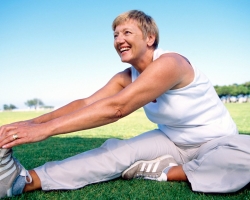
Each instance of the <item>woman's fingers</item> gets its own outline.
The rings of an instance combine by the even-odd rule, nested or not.
[[[23,139],[21,138],[19,138],[18,134],[12,134],[14,135],[10,135],[4,142],[5,144],[1,147],[4,148],[11,148],[18,145],[23,144],[25,143]]]
[[[9,132],[17,130],[16,129],[16,127],[11,125],[3,125],[5,126],[1,126],[0,129],[0,147],[1,147],[7,142],[11,140],[9,139],[13,139],[13,135],[12,138],[10,137],[11,133]]]
[[[24,143],[28,143],[24,141],[27,140],[27,135],[25,130],[24,127],[6,127],[4,130],[3,134],[1,135],[0,142],[0,147],[5,148],[10,148],[17,145]],[[21,138],[25,138],[24,140]]]
[[[10,125],[4,125],[0,127],[0,139],[1,137],[1,136],[5,135],[8,131],[15,129],[16,129],[16,126]]]
[[[0,139],[1,141],[1,137],[7,133],[9,131],[18,127],[30,125],[29,124],[31,125],[31,123],[32,125],[31,120],[26,120],[28,121],[22,121],[16,122],[9,124],[5,124],[7,125],[0,126]]]
[[[17,128],[15,127],[5,127],[2,132],[0,136],[0,147],[3,147],[4,145],[12,142],[18,138],[17,132]]]
[[[8,128],[8,131],[5,131],[0,140],[0,147],[5,148],[10,148],[18,145],[23,144],[41,141],[49,137],[44,134],[44,130],[45,130],[41,124],[31,124],[33,125],[29,125],[12,128]]]

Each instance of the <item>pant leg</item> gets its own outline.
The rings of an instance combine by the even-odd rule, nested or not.
[[[100,147],[77,155],[66,159],[62,161],[49,162],[42,166],[35,169],[35,170],[41,181],[43,190],[66,189],[76,189],[92,183],[110,180],[121,176],[121,173],[132,164],[138,160],[151,160],[166,154],[172,154],[177,161],[182,162],[176,147],[168,138],[164,133],[157,129],[157,130],[150,131],[133,138],[127,140],[109,139]]]
[[[183,165],[183,168],[191,184],[194,191],[205,192],[213,192],[224,193],[233,192],[237,191],[242,188],[250,182],[250,136],[246,135],[236,135],[232,136],[228,136],[213,140],[201,146],[193,160]]]

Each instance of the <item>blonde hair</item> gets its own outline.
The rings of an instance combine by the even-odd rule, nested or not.
[[[124,13],[123,13],[116,17],[112,24],[112,28],[114,32],[115,30],[115,28],[119,25],[131,19],[132,19],[138,22],[138,25],[142,32],[145,38],[149,35],[153,35],[155,36],[155,40],[153,46],[155,50],[158,46],[159,40],[159,31],[157,26],[153,18],[150,16],[141,11],[137,10],[132,10]]]

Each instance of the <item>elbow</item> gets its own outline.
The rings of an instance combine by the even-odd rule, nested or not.
[[[117,109],[115,113],[115,118],[118,120],[122,118],[123,116],[123,114],[121,110],[119,109]]]
[[[115,113],[114,111],[115,115],[116,116],[114,116],[116,120],[118,120],[124,117],[125,117],[134,111],[133,109],[128,109],[126,105],[125,107],[124,105],[120,107],[116,107],[115,109]]]
[[[116,121],[128,115],[132,112],[134,111],[133,108],[133,106],[123,99],[127,99],[126,98],[120,99],[114,98],[114,100],[111,104],[112,116],[113,117],[115,118],[115,122]]]

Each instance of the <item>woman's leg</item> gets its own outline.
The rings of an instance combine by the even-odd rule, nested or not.
[[[183,165],[183,168],[186,175],[191,184],[194,191],[205,192],[213,192],[224,193],[233,192],[237,191],[242,188],[250,182],[250,136],[244,135],[234,135],[212,140],[201,146],[197,153],[196,157],[191,161]]]
[[[42,166],[34,169],[35,173],[31,172],[34,180],[33,185],[25,186],[25,191],[36,189],[40,187],[44,190],[65,189],[76,189],[92,183],[110,180],[119,177],[123,171],[136,161],[141,160],[151,160],[163,155],[169,154],[173,156],[178,163],[182,162],[177,148],[166,136],[166,135],[159,130],[153,130],[127,140],[109,139],[100,147],[77,155],[66,159],[62,161],[49,162]],[[38,179],[34,178],[37,174]]]
[[[168,181],[188,181],[187,177],[184,171],[183,170],[182,165],[178,165],[180,166],[174,166],[168,171],[167,176]],[[29,172],[32,178],[32,182],[30,184],[26,184],[24,188],[24,192],[26,192],[41,189],[41,183],[40,179],[34,170],[30,170]]]
[[[25,185],[23,192],[26,192],[36,190],[41,189],[41,183],[40,179],[34,170],[30,170],[29,173],[30,174],[32,178],[32,182],[28,184]]]
[[[180,166],[175,166],[171,167],[167,174],[166,173],[167,177],[167,180],[170,181],[188,181],[187,177],[183,169],[182,165],[178,165]]]

